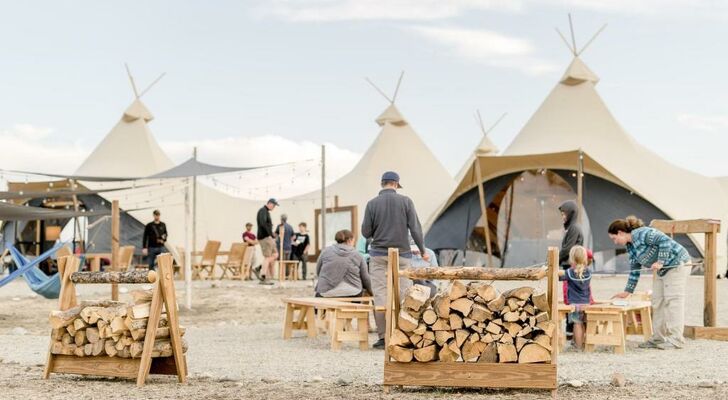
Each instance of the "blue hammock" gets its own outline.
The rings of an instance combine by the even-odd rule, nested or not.
[[[0,281],[0,288],[19,276],[23,275],[30,288],[36,293],[48,299],[54,299],[59,297],[60,291],[60,278],[57,273],[49,277],[37,267],[41,262],[47,259],[65,244],[59,242],[52,248],[31,261],[21,254],[16,248],[9,244],[7,246],[15,263],[18,268]]]

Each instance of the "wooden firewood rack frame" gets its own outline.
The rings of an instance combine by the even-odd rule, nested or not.
[[[400,362],[392,361],[389,354],[389,343],[393,332],[397,327],[397,317],[400,307],[399,280],[400,276],[419,279],[451,280],[455,279],[470,280],[540,280],[546,278],[548,282],[549,313],[552,321],[557,322],[558,248],[549,247],[546,267],[520,269],[525,272],[517,277],[506,278],[499,276],[500,268],[463,267],[459,269],[467,274],[457,276],[446,273],[449,267],[427,268],[435,273],[423,274],[412,268],[400,271],[399,266],[399,253],[397,249],[389,249],[388,259],[384,376],[383,381],[384,390],[387,394],[392,386],[472,387],[483,388],[522,388],[551,390],[556,397],[557,383],[558,328],[554,330],[551,340],[551,359],[550,363],[529,364],[507,363],[437,362]],[[492,272],[492,277],[488,279],[476,277],[477,272]]]
[[[177,375],[180,383],[186,383],[187,371],[186,358],[182,348],[177,304],[173,276],[172,255],[165,253],[157,257],[160,274],[153,271],[145,272],[78,272],[79,259],[73,256],[62,257],[59,261],[59,273],[61,277],[61,290],[59,298],[59,310],[64,311],[77,305],[75,283],[97,283],[154,284],[152,298],[142,354],[140,358],[129,358],[111,357],[106,355],[79,357],[72,355],[62,355],[52,354],[49,348],[43,379],[48,379],[51,373],[59,373],[126,378],[136,379],[137,386],[143,386],[149,374]],[[162,314],[163,305],[167,312],[173,356],[151,358],[159,322]]]
[[[728,327],[717,327],[717,297],[716,288],[717,256],[717,241],[721,223],[720,220],[708,219],[697,219],[695,220],[652,220],[650,226],[672,236],[676,234],[704,234],[704,295],[703,326],[685,326],[684,331],[685,336],[692,339],[703,339],[728,341]]]

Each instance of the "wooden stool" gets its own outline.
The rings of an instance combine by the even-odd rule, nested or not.
[[[283,282],[285,280],[298,280],[298,261],[290,260],[278,260],[279,268],[279,274],[278,272],[279,281]]]
[[[338,351],[344,341],[349,341],[358,342],[360,350],[368,350],[368,320],[369,312],[365,310],[348,309],[344,308],[338,309],[334,310],[331,322],[331,350]],[[356,320],[356,330],[353,328],[353,320]]]
[[[311,305],[306,305],[291,303],[286,303],[286,312],[284,324],[283,339],[290,339],[292,336],[292,330],[306,330],[308,338],[313,338],[317,336],[316,320],[314,307]],[[295,315],[297,311],[299,315]]]
[[[624,316],[623,311],[619,308],[597,307],[591,306],[585,308],[586,318],[586,329],[585,352],[593,352],[595,345],[613,346],[616,354],[624,354],[626,346],[625,339],[625,329],[623,320]]]
[[[557,310],[558,316],[556,327],[557,326],[559,342],[558,351],[563,351],[566,343],[566,337],[565,332],[562,332],[562,325],[567,319],[568,314],[574,311],[575,307],[572,305],[567,305],[559,302]]]

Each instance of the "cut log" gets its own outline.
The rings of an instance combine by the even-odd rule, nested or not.
[[[410,343],[409,337],[403,332],[399,329],[395,329],[390,337],[389,342],[390,346],[398,346],[402,347]]]
[[[458,352],[454,351],[447,343],[446,345],[442,347],[438,354],[438,357],[441,362],[456,362],[459,357],[459,356]]]
[[[519,315],[519,320],[522,322],[527,323],[529,317],[528,314],[522,311],[521,312]]]
[[[482,335],[481,336],[481,341],[485,343],[489,343],[497,341],[496,340],[491,333],[486,333]]]
[[[457,280],[453,280],[448,288],[447,293],[450,300],[454,301],[461,298],[466,296],[467,292],[467,287],[461,281]]]
[[[494,343],[488,343],[485,347],[480,356],[478,360],[479,363],[498,363],[498,358],[497,345]]]
[[[85,344],[83,348],[84,354],[86,356],[90,356],[93,354],[93,350],[94,344],[88,343],[89,344]]]
[[[413,358],[413,350],[411,349],[398,346],[390,345],[389,348],[389,354],[391,358],[398,362],[411,362]]]
[[[133,358],[140,358],[142,354],[143,350],[143,342],[135,342],[130,345],[129,352],[130,350],[130,356]]]
[[[449,323],[452,330],[457,330],[462,328],[463,326],[463,318],[459,315],[455,313],[450,314]]]
[[[518,323],[512,322],[505,322],[503,327],[506,329],[509,334],[513,337],[517,336],[518,332],[523,328]]]
[[[123,303],[108,300],[98,301],[91,301],[87,300],[81,302],[81,304],[64,311],[55,310],[50,312],[49,319],[52,328],[58,328],[65,327],[72,323],[80,314],[83,309],[87,307],[106,307]]]
[[[92,307],[87,307],[82,310],[80,314],[85,323],[89,325],[93,325],[97,323],[101,317],[100,316],[99,312],[105,308],[103,307],[98,307],[90,306]]]
[[[427,330],[423,335],[423,340],[427,340],[434,341],[435,339],[435,332]]]
[[[469,317],[476,321],[481,322],[492,319],[493,318],[493,314],[487,307],[477,303],[473,303]]]
[[[503,333],[498,341],[499,343],[508,344],[514,344],[514,341],[513,336],[507,333]]]
[[[498,343],[497,345],[498,361],[501,363],[509,363],[518,361],[518,356],[515,345],[509,344]]]
[[[547,362],[551,360],[551,352],[537,343],[529,343],[524,346],[521,350],[518,356],[518,363],[534,363]]]
[[[117,357],[124,358],[131,358],[130,350],[129,347],[122,347],[117,353]]]
[[[86,331],[84,330],[78,330],[74,336],[74,341],[77,347],[79,347],[83,348],[83,346],[87,343],[86,336]]]
[[[63,343],[59,341],[53,341],[51,345],[51,354],[62,354],[63,348]]]
[[[504,324],[503,320],[501,318],[497,318],[490,321],[491,322],[500,326],[503,326]]]
[[[503,317],[502,317],[505,322],[513,322],[518,321],[520,317],[518,313],[516,312],[514,312],[510,311],[512,312],[507,312],[503,314]]]
[[[537,323],[536,317],[531,316],[529,317],[528,318],[528,322],[527,320],[528,325],[532,327],[532,328],[536,328],[535,327]]]
[[[431,327],[432,331],[450,330],[449,320],[443,319],[441,318],[436,321]]]
[[[482,284],[477,287],[477,293],[479,297],[483,299],[484,302],[489,302],[496,298],[497,294],[496,289],[492,285],[486,284]]]
[[[153,291],[151,289],[147,290],[134,290],[130,292],[131,295],[133,299],[134,304],[137,304],[151,302],[152,298]]]
[[[468,341],[463,344],[461,354],[462,352],[462,358],[464,362],[474,362],[478,361],[482,353],[488,345],[482,342],[477,341],[473,342]]]
[[[552,349],[551,342],[551,338],[544,334],[538,334],[540,335],[535,335],[535,337],[533,337],[533,342],[538,344],[542,347],[549,351],[553,350]]]
[[[100,309],[98,312],[100,318],[110,324],[115,318],[120,317],[126,317],[128,308],[126,305],[118,307],[109,307]]]
[[[150,311],[150,303],[141,303],[143,304],[138,304],[131,307],[129,309],[128,315],[130,315],[132,319],[148,318]]]
[[[152,353],[152,357],[168,357],[173,355],[173,352],[170,340],[156,340],[153,347]],[[182,338],[181,342],[182,352],[186,353],[188,349],[188,344],[186,340]]]
[[[518,300],[515,298],[507,298],[506,302],[506,306],[503,311],[517,311],[519,307],[518,303],[517,305]]]
[[[69,345],[74,342],[74,337],[67,333],[64,333],[62,337],[61,341],[64,346]]]
[[[104,349],[106,354],[110,357],[116,356],[117,352],[116,348],[115,347],[115,342],[112,340],[106,340],[105,342]]]
[[[523,268],[493,268],[471,267],[448,268],[440,267],[409,267],[400,271],[400,276],[409,278],[415,280],[425,280],[429,279],[440,280],[485,280],[489,281],[498,280],[540,280],[547,276],[547,269],[544,265],[543,267]]]
[[[103,339],[104,338],[106,338],[110,336],[110,331],[107,336],[107,333],[108,323],[105,321],[102,320],[98,321],[97,326],[99,333],[99,337]]]
[[[437,346],[431,345],[413,351],[413,355],[416,360],[420,362],[427,362],[434,361],[437,356]]]
[[[432,309],[428,309],[423,312],[422,316],[422,320],[428,325],[432,325],[433,324],[437,321],[438,317],[437,313]]]
[[[74,343],[70,343],[72,344],[68,344],[64,345],[62,350],[61,354],[66,355],[73,355],[75,354],[76,346]]]
[[[114,347],[117,351],[118,352],[122,351],[126,346],[125,347],[124,343],[120,340],[116,342]]]
[[[537,310],[542,311],[549,311],[550,309],[548,301],[548,294],[545,292],[540,292],[532,294],[531,299],[533,304]]]
[[[75,336],[76,330],[74,324],[72,323],[73,324],[69,324],[66,328],[66,330],[70,336]]]
[[[411,343],[416,346],[419,343],[423,340],[423,337],[420,335],[416,335],[416,334],[409,337]]]
[[[489,302],[487,306],[490,310],[495,312],[499,312],[504,308],[505,304],[505,299],[502,295],[498,295],[496,298]]]
[[[526,304],[523,306],[523,310],[531,316],[533,316],[537,314],[535,307],[531,304]]]
[[[96,342],[92,344],[93,348],[92,355],[94,356],[98,356],[103,354],[104,353],[105,345],[105,340],[101,339]]]
[[[546,321],[538,323],[537,323],[536,327],[542,331],[549,337],[553,337],[554,332],[556,327],[555,323],[552,321]]]
[[[506,291],[504,294],[504,297],[509,298],[516,298],[519,300],[525,300],[529,299],[534,291],[533,287],[526,286],[522,287],[516,288]]]
[[[450,298],[443,294],[438,294],[433,298],[432,302],[433,308],[439,318],[449,318],[450,310],[450,302],[451,304]]]
[[[515,341],[516,349],[519,353],[523,347],[524,346],[531,341],[522,337],[517,337]]]
[[[550,320],[548,312],[541,312],[535,316],[536,323],[544,322]]]
[[[480,335],[477,333],[471,333],[468,339],[468,341],[473,342],[480,341]]]
[[[112,320],[110,324],[111,330],[112,335],[122,334],[123,332],[127,330],[126,326],[124,323],[124,318],[119,316],[117,316]]]
[[[97,327],[88,327],[86,330],[86,338],[88,342],[93,344],[98,342],[100,339],[99,335],[99,331]]]
[[[403,310],[401,310],[399,314],[398,323],[398,327],[404,332],[411,332],[417,328],[419,324],[417,319],[413,317],[408,313]]]
[[[85,346],[77,346],[74,350],[74,355],[78,357],[83,357],[85,356],[85,352],[84,350]]]
[[[73,323],[74,327],[76,331],[84,329],[88,326],[87,325],[83,320],[82,318],[76,318]]]
[[[415,329],[414,329],[412,333],[419,335],[423,335],[427,330],[427,326],[425,323],[421,322],[417,325],[419,326]]]
[[[463,344],[469,338],[470,334],[467,330],[461,329],[455,331],[455,340],[456,346],[460,348]]]
[[[463,318],[463,325],[467,328],[471,327],[472,325],[477,323],[477,321],[473,319],[466,317],[467,318]],[[471,315],[472,317],[472,313],[475,312],[475,308],[474,307],[472,311],[471,309]]]
[[[421,309],[424,304],[429,300],[431,288],[423,285],[415,284],[406,290],[402,307],[408,309],[417,311]]]
[[[452,331],[448,330],[444,330],[442,331],[438,331],[434,332],[435,337],[435,341],[438,345],[443,346],[451,339],[455,336],[454,335]]]
[[[516,335],[519,337],[523,337],[531,333],[533,330],[530,326],[526,326]]]
[[[450,308],[459,312],[465,317],[469,316],[472,307],[474,303],[473,301],[465,297],[457,299],[451,302]]]
[[[500,334],[502,330],[502,328],[501,326],[496,324],[491,321],[492,322],[489,322],[485,329],[488,332],[494,334]]]
[[[482,326],[478,325],[473,325],[469,328],[473,331],[481,334],[484,332],[484,328]]]
[[[137,283],[139,284],[152,283],[156,281],[156,271],[132,271],[128,272],[110,271],[105,271],[103,272],[76,272],[71,274],[71,282],[78,284],[93,284],[116,283],[125,283],[132,284]]]

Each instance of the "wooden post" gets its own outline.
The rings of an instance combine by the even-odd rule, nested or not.
[[[713,224],[711,231],[705,234],[704,294],[704,327],[717,327],[717,313],[716,274],[716,263],[717,237],[718,225]]]
[[[278,269],[279,281],[282,282],[286,279],[286,268],[284,262],[283,244],[284,242],[285,226],[281,225],[280,229],[278,230],[279,246],[279,260]]]
[[[318,250],[321,252],[326,246],[326,189],[325,174],[326,176],[325,167],[325,145],[322,145],[321,148],[321,246]]]
[[[578,155],[577,166],[577,199],[578,207],[577,222],[581,223],[582,219],[583,211],[583,158],[583,152],[580,148]]]
[[[111,243],[111,271],[118,271],[119,263],[119,248],[120,226],[120,217],[119,200],[112,200]],[[111,299],[118,302],[119,294],[118,284],[112,282],[111,287]]]
[[[479,199],[482,216],[484,220],[484,235],[488,257],[488,267],[491,268],[493,267],[492,251],[490,239],[489,222],[485,200],[484,183],[482,179],[482,174],[478,156],[476,155],[474,165],[478,187]]]
[[[191,253],[192,245],[190,239],[190,221],[191,217],[190,202],[190,177],[186,178],[185,199],[185,225],[184,229],[185,231],[184,238],[185,242],[184,255],[184,267],[185,290],[185,303],[188,310],[192,310],[192,270],[191,266],[192,262],[192,251]]]

